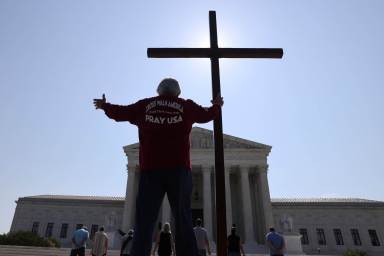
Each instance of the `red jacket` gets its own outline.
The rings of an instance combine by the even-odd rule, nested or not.
[[[193,123],[205,123],[214,119],[218,116],[220,107],[215,105],[209,108],[205,108],[197,104],[191,100],[186,100],[181,98],[168,96],[158,96],[141,100],[133,104],[125,106],[114,105],[107,103],[103,106],[105,113],[108,117],[117,121],[128,121],[138,127],[139,131],[140,152],[139,157],[141,171],[152,170],[156,170],[183,167],[191,169],[190,158],[190,134]]]

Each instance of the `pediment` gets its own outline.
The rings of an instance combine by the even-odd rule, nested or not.
[[[214,131],[198,127],[193,127],[191,134],[191,149],[213,149],[214,147],[213,136],[213,132]],[[271,146],[251,141],[225,134],[223,134],[223,142],[224,148],[239,149],[265,149],[270,150]]]

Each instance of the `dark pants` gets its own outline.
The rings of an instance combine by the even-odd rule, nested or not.
[[[71,252],[70,256],[85,256],[85,247],[79,247],[81,248],[72,249]]]
[[[206,255],[206,250],[204,249],[198,249],[198,256],[206,256],[207,254]]]
[[[158,256],[171,256],[172,252],[168,252],[170,253],[158,253]]]
[[[149,256],[152,245],[152,236],[158,215],[165,193],[167,193],[172,213],[175,223],[175,240],[176,254],[180,256],[197,256],[197,248],[196,241],[193,229],[191,213],[191,202],[192,182],[191,171],[184,168],[179,169],[167,170],[141,171],[140,176],[139,188],[136,203],[136,214],[135,233],[130,256]]]

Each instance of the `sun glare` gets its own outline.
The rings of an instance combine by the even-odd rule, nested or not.
[[[218,46],[224,48],[229,48],[233,47],[234,41],[229,35],[225,33],[220,33],[222,34],[218,35]],[[209,35],[200,35],[202,36],[198,37],[199,39],[196,46],[194,47],[202,48],[206,48],[210,47],[210,39]]]
[[[187,47],[198,48],[210,48],[210,38],[209,31],[202,31],[199,29],[197,29],[189,32],[185,39],[188,43]],[[193,70],[197,74],[209,77],[210,75],[210,62],[208,58],[201,59],[197,58],[195,59],[193,58],[188,60],[188,64]],[[232,34],[228,32],[218,30],[218,46],[221,48],[229,48],[240,47],[236,41],[237,36]],[[226,73],[232,74],[237,72],[237,64],[232,60],[221,59],[220,64],[220,73]],[[236,90],[236,88],[229,88],[226,90],[231,92]]]

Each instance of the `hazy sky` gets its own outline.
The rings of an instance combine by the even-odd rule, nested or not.
[[[269,181],[271,197],[356,197],[369,199],[384,200],[383,174],[384,116],[384,72],[383,68],[384,50],[384,1],[323,0],[279,1],[148,1],[0,0],[0,189],[0,233],[9,231],[17,197],[45,194],[125,196],[127,160],[121,147],[138,141],[137,128],[127,123],[117,123],[106,118],[102,111],[93,110],[92,99],[104,93],[110,102],[121,104],[133,103],[140,98],[153,96],[157,85],[162,78],[170,76],[178,79],[182,88],[182,97],[190,98],[203,105],[209,105],[211,97],[210,64],[208,60],[188,59],[147,59],[146,52],[147,47],[206,47],[209,43],[208,10],[217,10],[219,46],[230,47],[284,47],[283,60],[221,60],[221,81],[224,100],[223,117],[224,133],[273,146],[269,159]],[[200,127],[212,129],[211,123]]]

